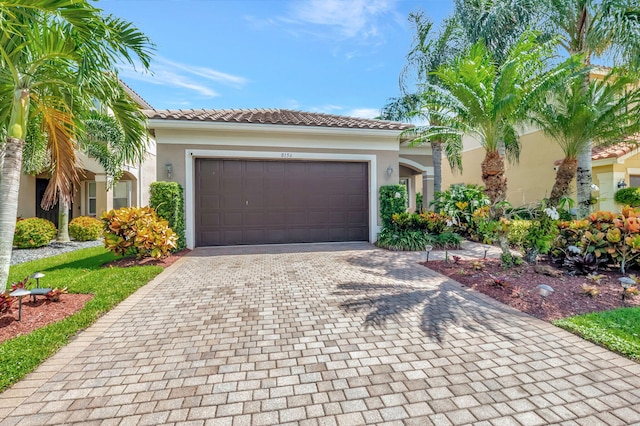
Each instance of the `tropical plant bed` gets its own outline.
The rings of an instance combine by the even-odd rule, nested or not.
[[[22,321],[18,321],[19,310],[18,309],[18,302],[14,303],[11,312],[0,315],[0,342],[4,341],[17,336],[25,334],[54,322],[59,321],[81,310],[85,305],[93,296],[89,294],[61,294],[59,302],[53,302],[39,298],[35,303],[28,297],[23,297],[22,312]]]
[[[504,270],[499,260],[493,259],[480,259],[482,260],[432,261],[422,264],[466,286],[531,315],[547,321],[551,321],[575,315],[627,307],[640,306],[640,296],[622,298],[623,290],[618,280],[621,276],[626,276],[615,270],[599,270],[598,274],[604,276],[598,284],[584,276],[572,276],[546,262],[540,263],[536,266],[525,264]],[[554,291],[543,302],[538,287],[542,283],[552,287]],[[582,286],[591,286],[598,294],[589,296]],[[542,270],[546,272],[557,272],[557,276],[545,275]]]

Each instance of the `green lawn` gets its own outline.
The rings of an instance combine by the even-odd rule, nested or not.
[[[634,360],[640,360],[640,308],[624,308],[608,311],[599,312],[576,316],[554,321],[554,324],[577,334],[584,338]]]
[[[125,268],[100,268],[104,264],[115,259],[114,255],[102,247],[97,247],[75,251],[57,256],[16,265],[11,267],[9,282],[16,282],[35,272],[42,271],[46,276],[41,281],[41,286],[55,288],[67,287],[70,293],[91,293],[95,296],[77,313],[61,321],[39,329],[27,335],[20,336],[0,344],[0,392],[15,383],[63,346],[79,331],[89,326],[99,317],[147,283],[163,270],[158,266],[144,266]]]

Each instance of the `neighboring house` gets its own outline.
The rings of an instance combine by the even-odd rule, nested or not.
[[[109,178],[100,164],[80,151],[76,153],[80,180],[75,190],[70,211],[70,218],[81,216],[95,216],[99,217],[101,213],[111,209],[127,206],[139,206],[148,204],[150,183],[156,180],[156,150],[154,142],[151,138],[147,147],[147,154],[143,162],[137,164],[125,165],[123,175],[120,180],[107,191],[107,182]],[[20,184],[18,212],[18,217],[26,218],[35,216],[45,218],[57,225],[58,221],[58,204],[48,210],[43,210],[41,206],[42,197],[49,182],[49,176],[44,172],[36,176],[23,175]],[[126,91],[141,108],[152,108],[149,104],[129,87],[121,82]]]
[[[564,156],[560,148],[541,131],[525,130],[521,135],[522,147],[519,164],[506,164],[506,173],[508,189],[507,200],[515,206],[519,206],[537,202],[549,196],[555,179],[556,168]],[[640,152],[634,143],[621,143],[608,147],[595,147],[592,151],[592,168],[593,182],[599,189],[592,192],[597,201],[592,209],[618,211],[621,206],[616,206],[613,199],[616,190],[624,186],[640,187]],[[457,183],[470,183],[482,185],[480,165],[484,157],[484,150],[470,138],[464,138],[465,149],[463,153],[463,173],[453,174],[445,160],[443,164],[443,189],[447,189],[450,185]],[[574,179],[570,196],[575,200],[575,179]]]
[[[188,247],[221,245],[340,241],[375,241],[380,226],[378,192],[380,186],[395,183],[402,179],[413,193],[423,190],[423,179],[428,182],[431,163],[430,152],[416,150],[406,151],[399,141],[400,133],[411,125],[400,123],[278,109],[254,109],[250,110],[148,110],[149,127],[157,145],[157,180],[175,180],[184,187],[186,206],[186,237]]]

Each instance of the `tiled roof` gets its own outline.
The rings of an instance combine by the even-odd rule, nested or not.
[[[139,107],[147,109],[151,109],[152,107],[149,103],[124,82],[125,81],[120,80],[120,84],[122,85],[125,90],[131,97],[139,106]]]
[[[592,147],[592,160],[600,160],[612,158],[618,158],[630,153],[635,150],[639,148],[638,141],[626,141],[606,147]],[[561,164],[563,160],[559,159],[553,163],[557,166]]]
[[[320,127],[355,128],[389,130],[406,130],[414,125],[396,122],[343,116],[320,113],[305,112],[283,109],[245,109],[213,110],[200,109],[196,110],[143,110],[149,119],[179,120],[186,121],[241,123],[285,125]]]
[[[592,160],[597,160],[611,158],[617,158],[625,155],[629,153],[638,148],[637,142],[625,142],[627,141],[606,147],[594,147],[592,150]]]

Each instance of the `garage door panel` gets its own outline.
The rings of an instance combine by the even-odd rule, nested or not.
[[[368,240],[369,226],[368,167],[366,163],[294,161],[278,161],[197,159],[195,192],[196,218],[196,246],[306,242]]]

